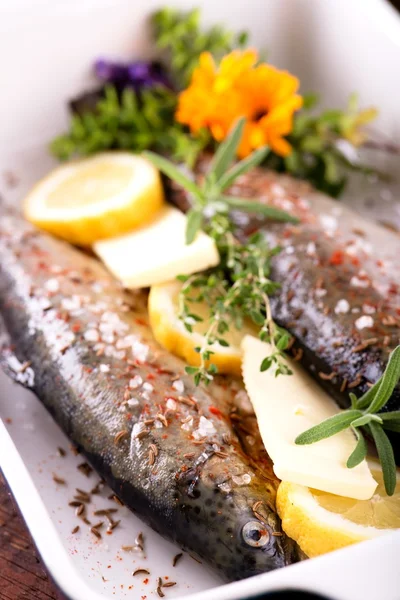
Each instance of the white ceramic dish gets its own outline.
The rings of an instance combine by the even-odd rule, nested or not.
[[[169,577],[179,584],[167,590],[168,598],[227,600],[251,598],[266,591],[295,588],[319,592],[338,600],[397,600],[400,583],[397,554],[400,550],[400,533],[237,583],[224,586],[218,576],[186,555],[175,569],[171,559],[179,550],[143,525],[137,517],[125,509],[119,509],[122,518],[121,527],[99,542],[86,530],[70,534],[77,521],[68,503],[75,487],[90,489],[97,480],[94,474],[87,480],[75,467],[82,459],[71,454],[68,441],[33,395],[12,384],[0,374],[0,465],[11,487],[38,548],[54,580],[71,600],[98,600],[108,598],[142,600],[156,597],[156,576]],[[31,184],[53,165],[45,149],[47,141],[66,124],[66,100],[92,83],[89,70],[92,60],[99,55],[118,56],[147,56],[151,52],[144,26],[146,15],[165,2],[150,0],[57,0],[36,2],[34,7],[29,0],[0,0],[0,48],[2,80],[6,82],[0,96],[0,194],[10,202],[18,202]],[[343,104],[349,92],[358,89],[362,102],[379,106],[381,110],[379,128],[383,135],[400,139],[400,80],[394,77],[400,61],[400,18],[383,0],[236,0],[218,0],[179,1],[172,2],[179,7],[203,6],[205,22],[222,21],[232,28],[250,29],[255,46],[268,48],[271,61],[297,74],[303,82],[303,90],[318,89],[328,105]],[[130,545],[140,530],[144,532],[147,557],[121,551],[121,545]],[[143,577],[132,577],[132,570],[144,566],[152,572],[146,585]],[[96,507],[103,507],[110,502],[105,491],[97,501]],[[66,478],[68,486],[55,485],[53,473]],[[390,205],[388,218],[400,222],[400,214]],[[69,451],[65,458],[58,457],[55,450],[60,446]],[[365,197],[358,194],[358,204]],[[352,198],[351,188],[346,201]],[[395,171],[393,159],[390,167]]]

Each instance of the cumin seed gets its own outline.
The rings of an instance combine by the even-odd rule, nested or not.
[[[142,532],[139,532],[135,540],[135,545],[141,549],[143,552],[144,546],[144,537]]]
[[[79,504],[75,511],[76,516],[81,516],[85,509],[85,505],[83,504]]]
[[[178,553],[173,557],[172,566],[175,567],[177,567],[176,566],[183,556],[183,553]]]
[[[66,483],[65,479],[62,478],[55,474],[54,473],[52,477],[54,482],[60,485],[65,485]]]
[[[90,531],[95,535],[98,539],[101,539],[102,537],[101,533],[96,528],[92,527],[91,527]]]
[[[383,346],[387,347],[390,343],[390,336],[386,336],[388,335],[384,336],[383,341]]]
[[[228,453],[221,451],[217,451],[213,453],[218,457],[224,459],[222,458],[226,458],[230,455]]]
[[[76,507],[81,506],[82,503],[74,500],[75,501],[71,501],[67,504],[72,507]]]
[[[97,529],[101,528],[104,524],[104,521],[99,521],[99,522],[94,525],[93,524],[93,529]]]
[[[157,445],[156,445],[152,443],[152,444],[149,445],[149,447],[153,452],[156,458],[158,456],[159,452]]]
[[[162,413],[157,413],[155,418],[162,422],[165,427],[168,427],[168,422],[165,416],[166,415],[160,414]]]
[[[333,380],[336,375],[336,374],[333,370],[331,373],[327,374],[320,371],[318,374],[318,375],[322,380],[331,381]]]
[[[375,338],[370,338],[365,340],[352,349],[352,353],[356,353],[360,352],[364,350],[370,346],[375,344],[378,342],[378,338],[374,337]]]
[[[357,387],[361,382],[361,375],[358,375],[354,381],[349,384],[348,383],[348,388],[351,389]]]
[[[183,458],[187,459],[191,459],[194,458],[195,454],[194,452],[188,452],[190,453],[185,453],[183,456]]]
[[[83,504],[90,503],[90,497],[88,500],[87,496],[75,495],[74,494],[74,499],[80,503],[85,503]]]
[[[115,435],[114,440],[114,444],[118,444],[125,438],[129,435],[127,430],[122,430]]]
[[[138,568],[140,569],[136,569],[132,574],[134,576],[141,574],[150,575],[150,571],[144,568]]]
[[[271,535],[275,537],[282,537],[283,535],[283,533],[281,532],[272,532],[272,534]]]
[[[112,500],[121,506],[125,506],[124,505],[123,501],[118,498],[115,494],[111,494],[108,498],[108,499]]]
[[[121,548],[123,551],[129,552],[127,551],[132,551],[134,547],[135,546],[129,545],[125,545],[121,546]]]
[[[82,517],[81,517],[83,522],[87,525],[91,525],[91,523],[89,519],[88,519],[84,516]]]
[[[164,597],[165,595],[162,590],[161,587],[162,589],[163,582],[161,577],[158,577],[157,582],[157,592],[160,597]]]
[[[263,501],[257,501],[257,503],[256,501],[252,507],[253,512],[257,512],[259,508],[263,505]]]
[[[108,529],[110,531],[114,530],[117,526],[118,527],[121,521],[122,520],[118,520],[116,521],[112,521],[109,526]]]
[[[348,379],[346,378],[344,378],[341,385],[340,390],[341,394],[342,393],[345,391],[348,384]]]
[[[31,366],[32,362],[28,360],[28,361],[23,362],[20,367],[19,370],[20,373],[23,373]]]
[[[77,525],[72,529],[71,533],[74,534],[75,534],[80,530],[80,526],[78,525]]]
[[[106,516],[110,514],[113,514],[119,511],[115,508],[110,508],[108,509],[102,509],[94,511],[93,515],[94,514],[96,516]]]
[[[89,477],[93,471],[92,467],[86,462],[83,462],[77,466],[77,469],[81,471],[86,477]]]
[[[149,449],[148,456],[148,462],[150,466],[154,465],[155,461],[155,456],[153,451],[150,447]]]
[[[63,448],[59,447],[58,446],[57,452],[60,457],[64,457],[66,456],[66,452]]]
[[[163,588],[167,588],[175,586],[178,583],[171,581],[169,582],[163,583],[162,586]]]
[[[149,426],[154,424],[154,419],[148,419],[144,421],[143,420],[144,425]]]

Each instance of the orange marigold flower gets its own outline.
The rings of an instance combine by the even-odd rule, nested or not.
[[[296,93],[299,86],[298,79],[285,71],[281,71],[265,63],[256,66],[258,58],[257,52],[253,50],[234,51],[224,57],[217,68],[210,53],[201,53],[198,67],[194,71],[189,87],[180,94],[176,116],[178,122],[188,125],[192,133],[196,133],[202,128],[208,128],[215,140],[220,141],[224,139],[235,121],[242,116],[248,117],[238,152],[240,157],[246,156],[254,149],[267,145],[277,154],[285,156],[291,152],[291,146],[284,137],[292,132],[294,112],[302,107],[302,97]]]

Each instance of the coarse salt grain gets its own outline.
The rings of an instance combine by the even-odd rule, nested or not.
[[[345,299],[340,299],[337,303],[334,310],[336,314],[344,314],[348,313],[350,309],[350,305],[348,301]]]
[[[52,279],[48,279],[45,283],[45,287],[47,291],[51,293],[55,293],[59,291],[60,287],[59,281],[55,278],[50,278]]]
[[[244,485],[248,485],[251,481],[251,477],[250,475],[246,473],[241,476],[232,476],[232,480],[236,485],[240,486]]]
[[[310,256],[311,256],[315,255],[316,251],[316,247],[315,243],[311,241],[311,242],[308,243],[306,247],[306,254]]]
[[[101,372],[106,373],[110,371],[110,366],[106,364],[100,364],[99,368]]]
[[[214,435],[216,432],[216,430],[212,422],[203,416],[201,416],[199,421],[199,425],[197,430],[193,432],[193,437],[196,439],[202,439],[202,438]]]
[[[177,403],[174,399],[170,398],[168,398],[167,402],[166,400],[166,405],[167,409],[174,411],[178,410],[177,409]]]
[[[355,327],[356,325],[357,329],[361,330],[365,328],[370,328],[374,325],[374,321],[372,317],[369,315],[362,315],[362,316],[358,318],[355,322]]]
[[[370,304],[364,303],[362,307],[363,312],[368,315],[371,315],[375,313],[376,312],[376,308]]]
[[[142,377],[138,375],[135,375],[129,382],[129,388],[132,389],[136,389],[142,385],[143,381]]]
[[[148,382],[144,382],[142,388],[145,392],[150,393],[154,390],[154,386]]]
[[[172,386],[178,393],[182,394],[184,391],[184,382],[181,380],[177,380],[173,382]]]
[[[182,429],[186,431],[191,431],[193,426],[193,418],[190,419],[190,420],[181,425],[181,429]]]
[[[365,288],[369,287],[370,283],[368,279],[364,278],[362,278],[362,279],[356,276],[353,276],[350,281],[350,285],[354,287]]]
[[[327,294],[327,290],[322,288],[319,288],[315,290],[315,296],[319,298],[323,297]]]
[[[95,342],[99,341],[99,332],[95,329],[89,329],[85,331],[84,335],[84,339],[87,341],[91,342]]]

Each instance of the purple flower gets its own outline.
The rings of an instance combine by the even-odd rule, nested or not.
[[[115,62],[105,59],[99,59],[95,62],[94,69],[98,78],[105,82],[112,83],[121,89],[128,86],[134,87],[137,91],[144,87],[151,87],[155,85],[162,85],[171,88],[171,84],[161,64],[156,62],[152,62],[138,61],[130,63],[125,63]]]

